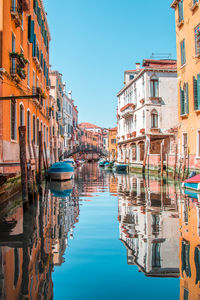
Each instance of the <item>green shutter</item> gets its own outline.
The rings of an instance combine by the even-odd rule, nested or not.
[[[184,115],[185,113],[185,99],[184,92],[180,87],[180,101],[181,111],[181,115]]]
[[[189,114],[189,98],[188,87],[188,83],[186,83],[186,92],[185,90],[186,96],[186,100],[185,98],[186,102],[185,107],[186,109],[185,110],[186,114]]]
[[[198,103],[197,88],[197,81],[195,77],[193,77],[193,90],[194,104],[194,109],[197,110],[198,108]]]
[[[34,41],[34,21],[31,21],[31,33],[30,42],[33,43]]]
[[[200,109],[200,74],[198,74],[197,77],[197,97],[198,109]]]
[[[34,33],[34,40],[32,46],[32,56],[35,57],[36,57],[36,46],[37,48],[36,43],[36,36]]]

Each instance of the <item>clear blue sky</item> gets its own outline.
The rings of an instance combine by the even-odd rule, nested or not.
[[[50,46],[50,61],[52,68],[62,72],[64,81],[67,83],[67,89],[73,91],[73,98],[78,106],[79,114],[79,122],[90,122],[105,127],[112,127],[116,126],[116,114],[117,100],[116,95],[123,85],[123,73],[125,69],[135,69],[135,62],[141,62],[145,58],[150,58],[152,53],[172,53],[172,57],[176,58],[175,20],[174,11],[169,7],[173,0],[155,0],[151,1],[147,0],[140,1],[130,0],[44,0],[45,8],[48,14],[48,20],[52,38]]]

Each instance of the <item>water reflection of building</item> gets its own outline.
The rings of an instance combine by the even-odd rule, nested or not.
[[[142,179],[124,175],[119,177],[118,183],[119,199],[119,215],[118,215],[120,230],[120,238],[127,249],[127,258],[128,264],[135,265],[147,276],[164,277],[179,277],[179,261],[178,257],[179,235],[179,222],[176,201],[174,190],[165,185],[163,187],[159,182],[151,180],[150,185],[147,187]]]
[[[53,299],[53,290],[52,275],[53,266],[62,263],[62,257],[66,248],[68,234],[72,237],[73,225],[78,222],[79,208],[78,196],[73,199],[73,191],[70,196],[64,198],[54,197],[47,188],[41,188],[39,193],[35,195],[33,202],[29,207],[23,207],[20,199],[12,200],[12,207],[7,206],[3,212],[0,212],[0,300],[7,299]]]
[[[197,201],[194,193],[194,198],[186,199],[186,198],[181,201],[180,208],[180,230],[181,234],[180,239],[180,248],[179,252],[180,262],[180,271],[181,275],[180,286],[180,299],[192,300],[196,300],[200,299],[200,205]]]
[[[61,265],[64,261],[63,255],[64,255],[68,242],[68,238],[73,239],[73,232],[74,224],[78,222],[79,210],[79,200],[76,193],[76,189],[74,186],[72,193],[65,197],[54,197],[52,194],[52,200],[54,204],[53,225],[53,261],[54,265]]]

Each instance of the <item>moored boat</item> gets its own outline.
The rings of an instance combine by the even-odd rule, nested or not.
[[[48,172],[49,175],[52,180],[56,180],[60,181],[64,180],[68,180],[72,179],[74,171],[74,169],[71,164],[64,162],[58,162],[54,164],[50,167],[50,168]]]
[[[114,164],[113,169],[113,171],[120,172],[126,172],[128,168],[128,165],[126,164]]]
[[[192,177],[186,180],[182,183],[182,187],[186,189],[192,189],[190,190],[200,191],[200,174],[197,175]]]

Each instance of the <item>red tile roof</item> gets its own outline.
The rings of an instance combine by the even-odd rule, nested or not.
[[[177,61],[175,60],[164,59],[160,60],[146,59],[144,59],[143,62],[143,67],[148,68],[166,69],[176,69],[177,67]]]
[[[102,128],[98,126],[90,123],[84,122],[82,123],[80,123],[79,126],[80,127],[89,129],[87,128],[100,128],[100,129]]]

